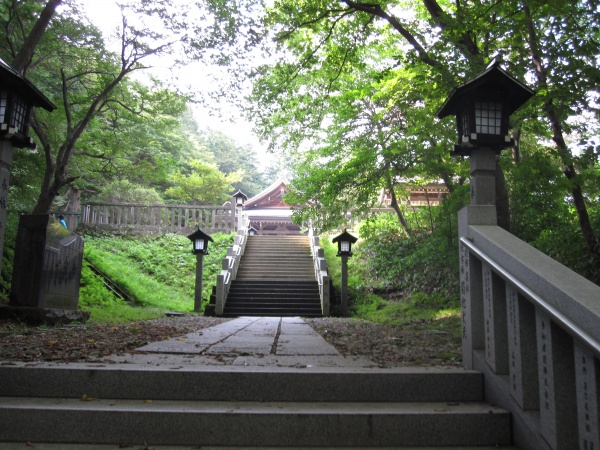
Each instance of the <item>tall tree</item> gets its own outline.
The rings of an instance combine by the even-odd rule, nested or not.
[[[258,73],[254,101],[265,111],[257,118],[265,136],[275,136],[274,143],[300,146],[302,141],[312,143],[336,111],[328,107],[333,97],[340,96],[349,66],[374,68],[383,78],[394,79],[394,74],[408,67],[422,75],[421,97],[414,99],[416,105],[423,103],[433,112],[432,104],[439,104],[454,86],[481,71],[492,55],[501,54],[507,69],[520,78],[535,76],[539,100],[513,117],[515,129],[522,129],[520,122],[527,115],[532,122],[541,114],[545,115],[536,128],[552,138],[565,166],[565,174],[570,182],[572,199],[578,214],[581,232],[589,251],[598,255],[600,248],[589,219],[585,193],[585,181],[577,170],[565,135],[574,129],[568,120],[575,115],[585,113],[597,118],[597,83],[599,72],[597,64],[599,19],[598,3],[579,0],[558,1],[524,0],[517,2],[451,2],[431,0],[395,0],[387,2],[362,2],[343,0],[297,2],[282,0],[275,3],[267,16],[283,53],[282,62],[264,65]],[[451,123],[438,124],[437,139],[449,149],[452,144]],[[422,132],[415,132],[415,139],[426,139],[432,129],[424,125]],[[415,88],[400,79],[396,90]],[[587,130],[579,129],[584,138]]]

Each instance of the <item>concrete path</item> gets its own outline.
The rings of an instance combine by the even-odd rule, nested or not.
[[[151,343],[138,349],[132,354],[121,356],[112,356],[105,358],[117,363],[151,364],[210,365],[254,366],[309,367],[375,367],[374,363],[367,359],[354,357],[348,358],[341,355],[333,346],[329,344],[302,319],[294,317],[241,317],[227,322],[173,339]]]

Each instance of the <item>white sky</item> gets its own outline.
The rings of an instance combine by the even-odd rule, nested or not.
[[[228,112],[233,119],[233,122],[227,119],[211,115],[210,107],[193,106],[194,115],[201,129],[210,128],[224,133],[240,145],[251,145],[254,149],[260,162],[261,169],[272,161],[275,156],[266,153],[266,146],[261,144],[252,131],[252,125],[246,121],[233,109]],[[114,0],[79,0],[84,7],[87,15],[91,22],[101,30],[107,42],[110,36],[114,34],[115,28],[121,24],[121,13]],[[182,87],[188,87],[197,92],[201,92],[214,81],[210,80],[207,76],[209,69],[199,64],[192,64],[178,71],[174,75],[170,70],[170,65],[166,61],[166,66],[160,67],[157,63],[151,73],[158,78],[163,80],[170,79],[175,75]]]

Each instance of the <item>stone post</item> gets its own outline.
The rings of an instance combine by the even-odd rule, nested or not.
[[[495,185],[496,163],[496,152],[486,147],[473,149],[470,156],[470,169],[471,179],[470,183],[471,189],[471,205],[496,205]]]
[[[511,395],[522,410],[537,410],[539,406],[539,390],[537,366],[537,347],[531,344],[536,341],[535,316],[535,307],[529,302],[520,296],[512,286],[507,285],[506,290],[508,325],[509,378]]]
[[[484,263],[482,267],[485,327],[484,331],[485,335],[485,355],[487,364],[491,367],[494,373],[501,375],[508,374],[508,345],[505,282],[495,273],[494,273],[489,265]]]
[[[499,309],[497,303],[484,312],[484,282],[481,262],[471,254],[467,246],[461,245],[460,252],[461,314],[462,318],[463,364],[466,368],[473,368],[473,350],[481,350],[485,348],[487,340],[484,327],[484,320],[496,323],[494,316]],[[496,153],[490,149],[484,147],[472,149],[470,157],[471,191],[471,204],[459,211],[459,237],[469,239],[469,225],[497,225],[495,202],[495,179]]]
[[[12,164],[12,150],[13,146],[11,142],[7,140],[1,140],[0,143],[0,272],[1,274],[3,249],[4,243],[4,239],[7,217],[7,210],[8,192],[10,177],[10,168]]]
[[[573,339],[564,331],[554,324],[546,314],[537,309],[536,314],[536,322],[538,357],[538,365],[540,400],[540,424],[541,434],[552,449],[571,449],[578,448],[578,427],[577,420],[578,416],[576,398],[574,357],[573,353],[574,345]]]
[[[590,350],[580,345],[576,341],[574,352],[575,357],[576,385],[578,402],[579,448],[584,449],[596,449],[600,448],[600,432],[599,428],[600,402],[600,362]]]

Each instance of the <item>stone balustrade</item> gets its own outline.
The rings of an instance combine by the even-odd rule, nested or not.
[[[324,255],[324,250],[319,245],[319,237],[313,235],[313,231],[311,227],[309,230],[309,237],[313,259],[313,263],[315,270],[315,276],[319,285],[319,291],[321,302],[321,308],[323,316],[329,316],[330,312],[330,277],[328,273],[327,264]]]
[[[218,232],[229,233],[235,230],[235,210],[230,206],[153,205],[137,204],[85,204],[82,208],[81,218],[79,228],[107,231],[113,233],[138,234],[153,234],[174,233],[188,235],[199,227],[209,234]]]
[[[513,435],[517,447],[531,449],[599,449],[600,363],[600,287],[592,283],[495,225],[494,206],[467,206],[459,215],[463,356],[464,367],[484,372],[486,400],[511,411],[513,418]]]
[[[227,248],[226,256],[223,258],[221,272],[217,275],[215,313],[222,316],[227,298],[232,281],[236,279],[238,268],[246,247],[249,221],[247,216],[242,215],[239,229],[234,239],[234,245]]]

